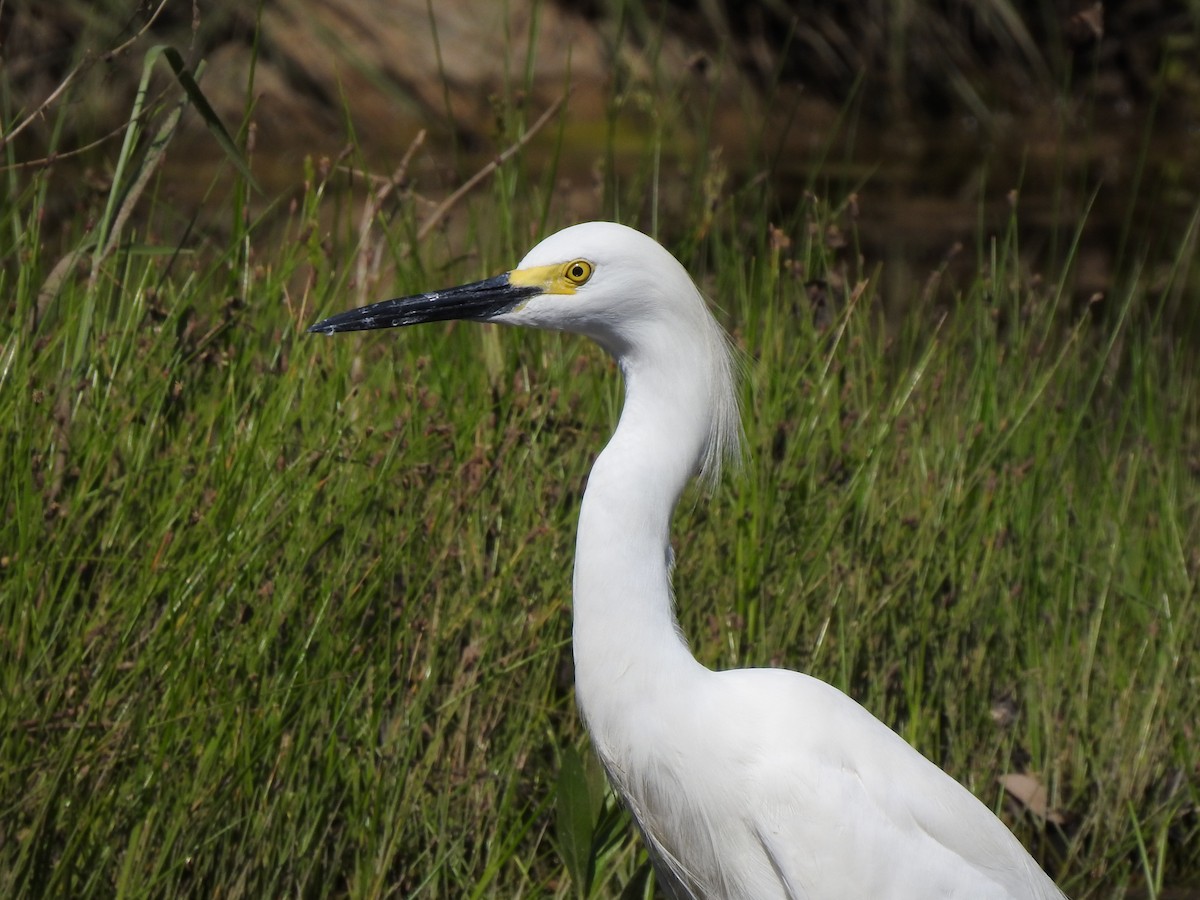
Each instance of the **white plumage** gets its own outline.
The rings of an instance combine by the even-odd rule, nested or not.
[[[980,801],[845,694],[809,676],[781,669],[708,670],[693,659],[678,629],[671,586],[669,527],[674,507],[689,480],[699,473],[714,478],[723,460],[739,456],[741,429],[728,341],[684,268],[653,239],[613,223],[588,223],[565,229],[538,244],[512,272],[473,285],[377,304],[327,319],[309,330],[330,333],[462,317],[578,333],[594,339],[617,360],[625,380],[625,404],[615,433],[593,466],[580,511],[574,578],[574,646],[577,699],[598,756],[645,837],[662,884],[671,898],[770,900],[774,898],[973,898],[1062,898],[1062,894],[1009,831]]]

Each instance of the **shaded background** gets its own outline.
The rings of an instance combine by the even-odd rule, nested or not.
[[[96,217],[150,45],[176,46],[193,67],[203,61],[201,88],[231,132],[240,131],[265,202],[302,184],[305,158],[343,160],[350,145],[360,166],[388,174],[423,129],[428,135],[408,171],[415,201],[431,206],[512,141],[514,116],[526,125],[570,88],[563,118],[521,150],[530,166],[555,162],[561,220],[614,215],[599,182],[620,176],[623,147],[633,159],[657,141],[663,152],[662,187],[642,210],[620,209],[623,218],[650,217],[666,232],[689,228],[684,170],[711,168],[719,182],[713,196],[767,178],[785,209],[810,189],[854,199],[863,256],[885,262],[890,295],[904,295],[935,268],[1018,211],[1028,266],[1053,271],[1070,259],[1074,290],[1083,300],[1103,292],[1133,264],[1162,262],[1196,207],[1200,178],[1200,3],[1190,0],[1109,3],[928,0],[924,2],[644,2],[545,0],[275,0],[263,4],[16,1],[0,7],[9,122],[35,110],[76,70],[70,85],[14,143],[13,159],[36,165],[53,144],[58,162],[80,175],[49,207],[66,222]],[[162,187],[178,212],[180,233],[223,227],[205,216],[205,200],[226,159],[194,111],[167,156]],[[149,23],[148,31],[115,59],[105,54]],[[173,88],[165,65],[151,83],[164,96]],[[1073,232],[1083,224],[1083,242],[1072,251]]]

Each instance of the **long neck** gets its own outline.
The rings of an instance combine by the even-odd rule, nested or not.
[[[666,361],[628,356],[620,359],[625,381],[625,403],[617,429],[592,469],[580,514],[574,580],[574,651],[577,699],[602,757],[608,744],[620,744],[632,727],[638,702],[674,686],[700,669],[679,634],[671,592],[669,527],[674,507],[705,453],[713,414],[712,375],[702,354],[670,354]]]

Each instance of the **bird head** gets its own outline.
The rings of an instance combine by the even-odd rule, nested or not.
[[[485,280],[413,296],[379,302],[330,317],[309,327],[310,332],[332,334],[341,332],[396,327],[443,320],[488,321],[582,334],[595,340],[616,356],[621,357],[637,342],[647,340],[664,325],[668,331],[689,318],[703,319],[708,313],[687,271],[653,239],[631,228],[611,222],[592,222],[571,226],[548,237],[533,248],[515,269]]]

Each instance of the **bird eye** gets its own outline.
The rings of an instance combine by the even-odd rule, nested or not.
[[[575,285],[581,285],[588,281],[593,273],[593,267],[591,263],[585,260],[579,259],[566,264],[563,271],[564,277],[571,283]]]

